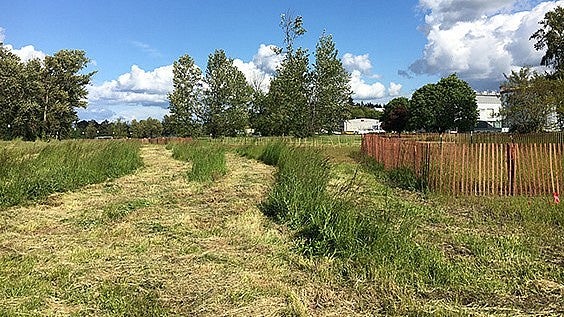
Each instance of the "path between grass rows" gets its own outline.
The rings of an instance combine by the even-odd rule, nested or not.
[[[164,147],[152,145],[141,148],[145,166],[133,174],[106,183],[89,186],[76,191],[53,195],[45,203],[1,211],[0,238],[0,315],[34,314],[45,315],[225,315],[307,315],[320,300],[322,291],[310,283],[306,274],[298,269],[284,232],[261,214],[257,207],[272,182],[273,168],[228,153],[228,175],[213,184],[189,183],[185,177],[189,164],[174,160]],[[341,307],[318,310],[313,314],[326,314],[349,311],[345,302]]]

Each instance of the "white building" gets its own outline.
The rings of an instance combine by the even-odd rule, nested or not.
[[[499,115],[501,107],[501,101],[499,93],[490,93],[486,92],[484,93],[476,93],[477,106],[479,113],[478,123],[476,129],[477,130],[502,130],[502,119]]]
[[[359,134],[374,133],[378,133],[385,132],[381,128],[381,123],[379,120],[366,118],[360,118],[356,119],[346,120],[344,123],[344,127],[343,131],[347,134]]]

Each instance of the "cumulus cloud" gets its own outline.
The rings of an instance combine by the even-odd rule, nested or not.
[[[89,104],[88,108],[79,112],[80,118],[98,118],[102,116],[113,119],[122,118],[127,120],[136,119],[144,119],[150,116],[161,119],[168,111],[168,103],[167,94],[172,90],[173,66],[171,65],[160,67],[150,71],[146,71],[134,64],[128,73],[122,74],[115,80],[107,81],[99,85],[92,85],[88,87],[89,94],[88,97]]]
[[[345,69],[350,73],[357,71],[364,75],[370,75],[372,70],[372,64],[369,57],[369,54],[358,55],[354,55],[350,53],[345,53],[342,58],[342,62]]]
[[[15,49],[12,45],[5,45],[4,47],[19,57],[24,62],[26,62],[30,60],[35,58],[44,59],[46,55],[44,52],[36,50],[33,45],[28,45],[23,47],[19,49]]]
[[[354,70],[351,74],[350,85],[353,93],[352,97],[356,100],[366,101],[370,101],[382,98],[386,96],[386,87],[382,83],[378,82],[372,84],[368,83],[362,78],[362,73],[358,70]]]
[[[239,59],[235,59],[233,63],[245,76],[248,83],[255,88],[267,91],[271,80],[278,67],[282,61],[283,56],[275,53],[275,46],[269,45],[261,44],[257,52],[251,61],[245,62]]]
[[[445,76],[455,72],[462,78],[468,81],[477,89],[496,89],[504,78],[503,74],[523,66],[539,65],[542,53],[534,49],[534,42],[528,39],[539,27],[538,22],[543,18],[545,13],[560,5],[564,5],[564,1],[544,2],[532,6],[530,1],[502,0],[420,0],[420,6],[426,11],[424,30],[427,40],[422,57],[410,66],[410,71],[416,74],[428,74]]]
[[[402,85],[392,82],[391,81],[388,90],[388,95],[393,97],[398,96],[401,94]]]

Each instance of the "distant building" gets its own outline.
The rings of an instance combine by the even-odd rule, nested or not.
[[[360,118],[356,119],[346,120],[344,123],[344,127],[343,132],[346,134],[359,134],[374,133],[378,133],[385,132],[381,128],[381,123],[379,120],[366,118]]]
[[[478,121],[475,130],[478,131],[502,131],[502,119],[500,115],[501,105],[501,101],[499,93],[493,92],[484,92],[482,93],[476,93],[477,106],[479,113]]]

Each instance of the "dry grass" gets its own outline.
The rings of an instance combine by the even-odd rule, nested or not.
[[[228,154],[228,174],[218,182],[203,184],[187,181],[185,177],[189,164],[174,160],[162,146],[145,146],[142,151],[145,166],[134,174],[101,184],[89,186],[77,191],[53,195],[42,204],[24,207],[15,207],[1,211],[0,236],[0,315],[89,315],[94,316],[161,315],[240,316],[282,316],[331,315],[335,313],[353,314],[354,303],[338,299],[338,294],[311,281],[302,259],[289,249],[292,245],[286,232],[263,216],[256,206],[262,200],[273,180],[271,167],[233,155]]]

